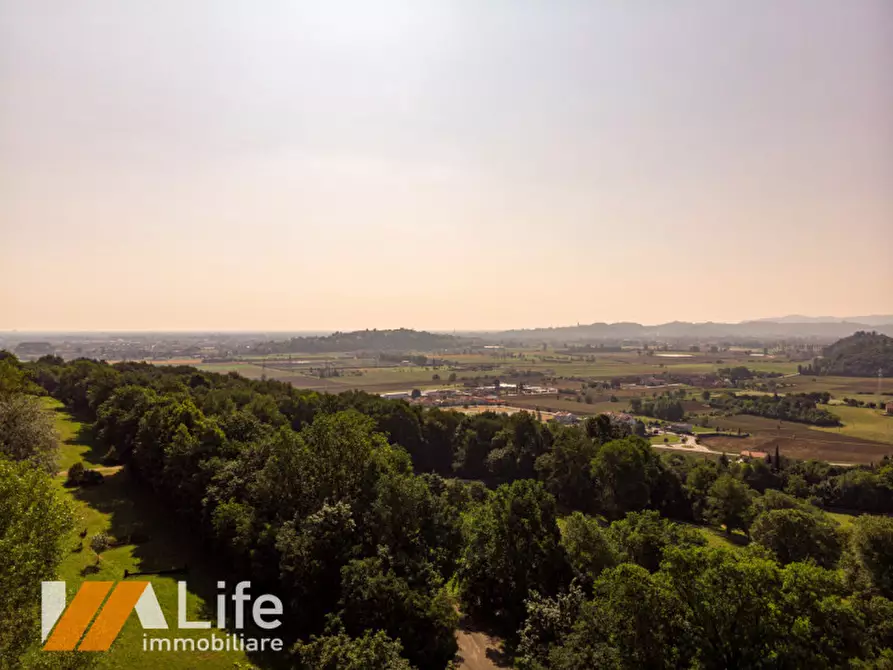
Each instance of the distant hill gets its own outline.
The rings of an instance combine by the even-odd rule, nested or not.
[[[878,315],[858,316],[841,318],[841,317],[826,316],[812,317],[800,315],[789,315],[782,317],[763,318],[744,323],[785,323],[789,324],[798,323],[854,323],[863,324],[867,326],[880,326],[893,324],[893,315]]]
[[[395,329],[393,330],[368,330],[348,332],[336,332],[326,336],[306,337],[295,337],[282,341],[272,341],[260,344],[255,348],[256,352],[264,354],[283,353],[326,353],[360,351],[403,352],[415,351],[424,352],[460,347],[470,341],[454,336],[407,329]]]
[[[737,323],[696,323],[675,321],[659,325],[647,326],[636,323],[601,323],[564,327],[500,331],[480,335],[487,340],[504,342],[581,342],[602,340],[645,339],[700,339],[705,340],[734,339],[743,340],[800,338],[831,342],[858,332],[874,329],[867,324],[847,321],[835,322],[798,322],[752,321]],[[880,332],[893,335],[893,323],[875,328]]]
[[[893,338],[874,332],[858,332],[853,335],[840,340],[825,349],[822,356],[814,362],[810,372],[814,374],[821,374],[851,376],[875,376],[880,368],[885,376],[893,376]]]

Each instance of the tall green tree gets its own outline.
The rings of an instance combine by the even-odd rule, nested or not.
[[[629,511],[641,510],[650,504],[652,487],[659,477],[661,465],[659,458],[651,448],[648,442],[638,437],[630,437],[611,441],[602,446],[592,461],[592,474],[600,492],[602,508],[607,516],[619,518]]]
[[[880,594],[893,599],[893,518],[864,515],[855,519],[851,531],[851,547],[856,564],[868,575],[871,584]]]
[[[613,522],[607,532],[614,549],[624,562],[635,563],[652,572],[657,570],[663,557],[664,550],[669,547],[685,547],[702,546],[707,542],[697,530],[660,517],[656,511],[646,510],[641,512],[630,512],[622,519]]]
[[[58,461],[58,437],[52,416],[42,405],[41,401],[36,397],[22,393],[14,393],[0,399],[0,456],[19,461],[27,461],[47,472],[55,473]]]
[[[753,504],[753,492],[747,485],[729,474],[723,474],[711,486],[708,493],[707,506],[707,518],[716,524],[725,526],[725,530],[729,534],[738,529],[748,533],[754,515]]]
[[[56,569],[66,552],[69,535],[74,526],[73,506],[45,472],[26,462],[16,462],[0,457],[0,586],[0,659],[7,662],[13,667],[30,645],[39,641],[40,582],[56,579]]]
[[[561,529],[561,542],[577,580],[589,587],[605,569],[613,567],[619,563],[621,558],[605,529],[601,525],[598,520],[577,511],[564,519]]]
[[[462,601],[471,615],[489,621],[511,636],[517,631],[525,615],[524,601],[532,590],[545,595],[553,595],[569,581],[570,571],[563,552],[554,498],[546,492],[540,483],[529,480],[521,480],[500,487],[478,508],[468,514],[465,531],[466,541],[458,572]]]
[[[780,563],[802,562],[811,559],[822,567],[831,568],[835,566],[841,555],[842,543],[836,524],[820,511],[811,512],[801,509],[774,509],[758,515],[751,529],[751,537],[753,541],[769,549]]]

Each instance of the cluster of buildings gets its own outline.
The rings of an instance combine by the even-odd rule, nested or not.
[[[506,401],[505,396],[526,395],[543,395],[556,394],[558,389],[545,387],[524,385],[520,390],[517,384],[504,383],[497,385],[486,385],[463,389],[455,388],[433,389],[421,391],[404,391],[381,393],[381,397],[389,399],[403,399],[411,402],[428,406],[441,406],[504,405]]]

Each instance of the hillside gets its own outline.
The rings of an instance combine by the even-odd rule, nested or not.
[[[812,373],[845,376],[875,376],[881,369],[886,377],[893,374],[893,338],[874,332],[864,332],[860,331],[833,344],[825,349],[823,356],[815,361],[812,367]]]
[[[863,324],[869,326],[880,326],[893,324],[893,315],[871,315],[847,317],[821,316],[815,317],[800,315],[788,315],[781,317],[773,317],[757,319],[751,321],[757,323],[787,323],[791,324],[796,323],[854,323]]]
[[[368,330],[348,332],[336,332],[326,336],[304,337],[296,337],[283,341],[270,341],[257,346],[255,351],[262,354],[289,353],[325,353],[359,351],[430,351],[453,348],[462,346],[469,341],[450,335],[433,333],[402,328],[390,330]]]
[[[831,341],[871,328],[868,324],[846,321],[829,323],[821,322],[797,322],[751,321],[739,323],[718,323],[714,322],[696,323],[676,321],[668,323],[648,326],[636,323],[597,323],[576,326],[511,330],[480,335],[490,341],[511,342],[582,342],[600,340],[642,339],[646,338],[667,339],[699,338],[704,339],[733,338],[739,339],[782,338],[804,338]],[[893,325],[884,325],[875,329],[893,336]]]

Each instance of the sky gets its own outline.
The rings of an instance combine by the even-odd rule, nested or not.
[[[788,314],[838,315],[893,313],[893,6],[889,0],[698,0],[607,2],[584,0],[350,0],[152,0],[0,0],[0,330],[293,330],[381,328],[490,329],[600,322],[731,321]]]

